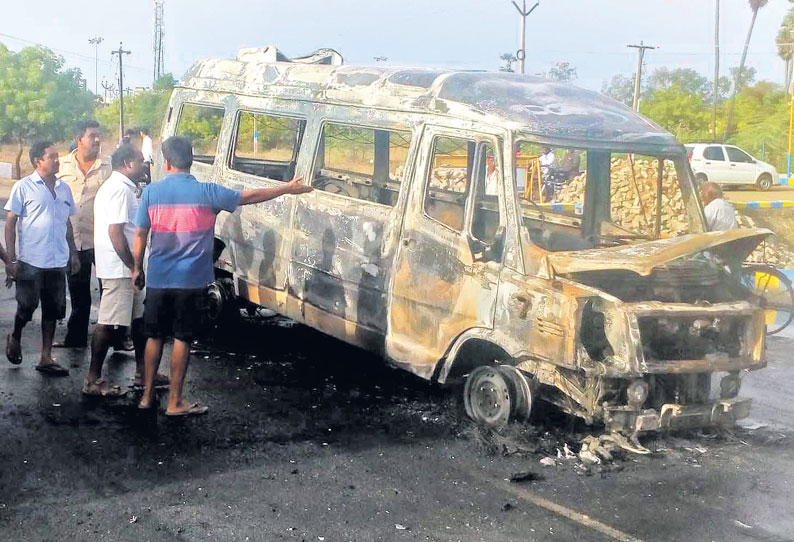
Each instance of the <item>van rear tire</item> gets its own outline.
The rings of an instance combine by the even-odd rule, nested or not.
[[[701,173],[695,175],[695,182],[696,188],[700,189],[707,181],[708,183],[708,178],[705,174]]]

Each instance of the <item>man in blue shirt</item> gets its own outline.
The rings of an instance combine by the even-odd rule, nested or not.
[[[170,336],[175,338],[170,365],[170,391],[166,416],[183,416],[207,413],[207,406],[185,401],[182,394],[185,375],[188,367],[190,344],[205,324],[207,308],[207,286],[214,280],[213,253],[215,217],[222,210],[233,212],[238,206],[262,202],[287,194],[302,194],[313,189],[301,184],[302,176],[276,187],[242,191],[233,190],[214,183],[201,183],[189,173],[194,158],[190,140],[175,135],[162,143],[162,150],[166,175],[161,181],[151,184],[144,190],[138,210],[134,243],[132,281],[140,289],[146,286],[144,310],[144,333],[148,338],[144,356],[145,368],[145,387],[139,408],[151,408],[154,403],[154,378],[162,358],[163,338]],[[147,239],[151,233],[150,250],[147,269],[148,279],[144,277],[143,262]]]
[[[31,162],[35,169],[33,173],[14,184],[6,206],[5,238],[8,251],[7,275],[16,282],[17,308],[13,332],[7,336],[6,356],[12,364],[21,364],[21,333],[41,301],[42,309],[42,350],[36,370],[48,375],[65,376],[69,370],[52,360],[51,351],[56,322],[65,316],[66,269],[68,263],[72,274],[79,272],[80,264],[74,241],[70,217],[77,212],[70,188],[56,177],[59,167],[58,152],[50,141],[38,141],[31,146],[29,154]],[[16,256],[17,236],[19,243],[19,257]]]

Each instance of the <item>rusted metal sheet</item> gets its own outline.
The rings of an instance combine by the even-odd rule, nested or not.
[[[770,230],[757,228],[750,229],[738,229],[686,235],[626,246],[566,252],[549,253],[546,257],[551,267],[557,274],[567,274],[587,271],[628,269],[642,275],[649,275],[653,269],[668,262],[709,249],[719,249],[739,261],[744,260],[761,240],[774,234]]]

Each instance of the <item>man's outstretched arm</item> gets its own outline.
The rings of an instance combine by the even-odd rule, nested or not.
[[[286,194],[300,194],[310,192],[314,189],[302,183],[303,176],[297,176],[290,181],[276,187],[265,188],[241,191],[239,205],[245,205],[258,203],[270,200]]]

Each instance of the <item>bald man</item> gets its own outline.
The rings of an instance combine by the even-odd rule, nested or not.
[[[703,203],[706,220],[709,231],[717,231],[733,229],[737,227],[735,212],[734,206],[724,199],[722,190],[716,183],[708,182],[703,184],[700,194]]]

